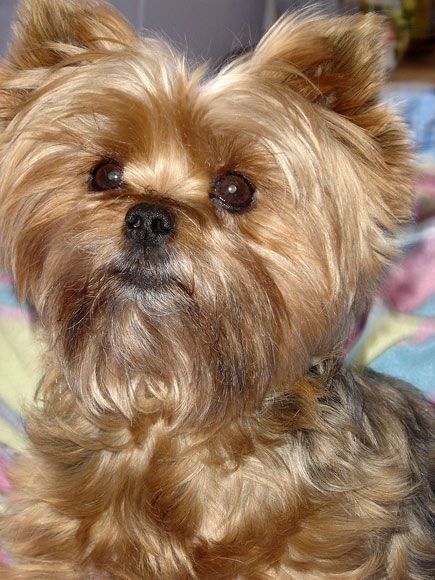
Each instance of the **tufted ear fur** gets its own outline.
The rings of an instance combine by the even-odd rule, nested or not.
[[[13,28],[13,37],[6,60],[0,64],[0,122],[9,120],[18,106],[25,101],[33,89],[39,86],[46,75],[46,71],[55,67],[77,65],[81,54],[86,61],[86,53],[93,52],[107,53],[135,46],[138,42],[137,35],[121,14],[108,4],[95,0],[22,0],[17,9],[17,20]]]
[[[251,64],[260,78],[289,86],[313,101],[323,104],[344,115],[352,116],[378,96],[384,80],[382,65],[382,57],[384,52],[385,34],[382,17],[372,14],[328,19],[320,17],[285,17],[264,37],[253,54]]]
[[[108,4],[94,0],[83,2],[79,0],[23,0],[18,9],[18,20],[14,27],[14,40],[9,52],[9,57],[12,65],[21,70],[32,68],[53,66],[61,60],[65,52],[65,46],[74,47],[78,50],[83,49],[105,50],[134,45],[136,41],[136,35],[133,29],[115,9]]]

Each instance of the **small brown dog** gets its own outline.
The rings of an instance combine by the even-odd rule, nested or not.
[[[435,573],[434,504],[434,417],[430,405],[410,386],[373,372],[358,374],[342,367],[341,348],[356,318],[364,311],[394,251],[393,234],[409,218],[412,201],[408,146],[401,122],[377,100],[381,85],[382,28],[375,16],[338,18],[287,16],[276,24],[253,52],[238,57],[210,78],[202,69],[192,71],[172,48],[155,39],[140,40],[120,15],[106,4],[73,0],[25,0],[20,7],[13,46],[0,71],[0,225],[5,266],[12,272],[21,298],[27,295],[38,311],[48,351],[37,404],[26,420],[33,451],[19,462],[1,533],[12,562],[1,578],[74,580],[92,578],[181,580],[186,579],[432,579]]]

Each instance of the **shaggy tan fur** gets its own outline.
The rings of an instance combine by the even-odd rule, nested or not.
[[[203,69],[190,69],[180,55],[158,39],[139,39],[122,17],[104,3],[69,0],[26,0],[21,3],[14,41],[0,71],[0,222],[3,260],[22,298],[28,297],[38,310],[46,346],[45,375],[26,424],[32,451],[20,460],[13,473],[14,488],[1,524],[1,541],[13,559],[1,578],[21,580],[110,578],[123,579],[401,579],[428,580],[434,577],[435,544],[433,518],[434,416],[429,404],[410,386],[371,372],[358,373],[342,368],[342,347],[355,320],[365,309],[394,251],[394,233],[410,217],[412,172],[402,123],[379,102],[383,29],[376,16],[335,18],[288,15],[276,24],[253,51],[233,60],[212,77]],[[139,250],[126,217],[131,208],[152,206],[170,216],[176,229],[155,249],[147,240]],[[218,195],[223,176],[238,180],[250,204],[238,212]],[[109,160],[122,170],[122,186],[105,190],[93,187],[97,168]]]

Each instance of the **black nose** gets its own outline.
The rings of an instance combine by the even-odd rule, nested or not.
[[[150,205],[143,203],[130,208],[125,217],[125,233],[128,239],[136,245],[143,246],[161,246],[165,241],[175,230],[175,219],[172,213],[167,209],[158,205]]]

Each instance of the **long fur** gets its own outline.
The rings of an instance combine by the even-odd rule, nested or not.
[[[431,406],[410,386],[371,372],[358,373],[342,368],[342,347],[354,322],[366,308],[395,250],[394,235],[412,212],[412,171],[406,136],[401,121],[378,100],[381,83],[382,26],[376,16],[335,18],[289,15],[279,21],[252,52],[240,56],[210,78],[203,69],[191,69],[175,50],[157,39],[139,39],[123,18],[105,3],[58,0],[25,0],[20,7],[14,42],[0,70],[0,231],[4,264],[13,275],[21,298],[28,297],[37,308],[46,347],[45,374],[25,424],[33,447],[13,470],[13,488],[1,526],[1,540],[13,559],[1,577],[18,580],[107,578],[132,579],[354,579],[375,578],[428,580],[434,576],[434,416]],[[167,207],[176,218],[176,232],[158,256],[131,250],[123,230],[127,210],[143,201]],[[215,179],[235,170],[256,186],[253,209],[242,214],[228,213],[208,197]],[[93,166],[112,158],[124,167],[124,188],[115,191],[91,192],[88,185]]]

